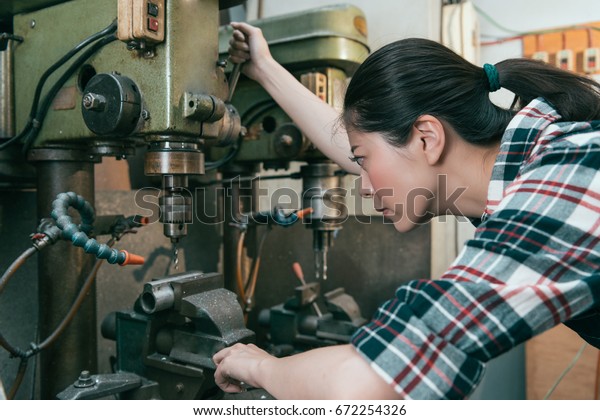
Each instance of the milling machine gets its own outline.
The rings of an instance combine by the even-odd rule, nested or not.
[[[1,146],[4,153],[23,154],[37,172],[37,205],[39,218],[48,217],[52,202],[59,193],[73,191],[94,204],[94,165],[106,156],[127,157],[141,144],[147,145],[145,173],[150,176],[162,176],[160,220],[164,225],[164,234],[176,244],[186,233],[186,224],[191,223],[192,204],[182,192],[186,189],[188,176],[204,174],[204,149],[216,145],[226,145],[237,139],[241,129],[239,115],[231,105],[225,103],[229,89],[222,62],[218,60],[218,38],[219,10],[242,2],[227,0],[168,1],[162,0],[128,0],[24,1],[12,0],[1,5],[2,16],[8,16],[11,49],[4,52],[13,68],[13,72],[3,73],[3,84],[11,88],[14,100],[2,112],[14,118],[13,131]],[[75,295],[85,274],[90,271],[93,260],[69,244],[62,241],[39,255],[40,336],[50,334]],[[54,379],[41,382],[41,398],[53,397],[77,376],[83,367],[94,372],[96,365],[96,340],[90,334],[96,327],[95,301],[93,295],[55,347],[40,354],[40,377]],[[57,269],[56,261],[60,261],[66,270]]]
[[[56,195],[69,191],[94,205],[94,166],[107,156],[129,158],[143,146],[145,175],[161,178],[161,191],[157,207],[164,237],[177,248],[186,245],[187,230],[201,225],[195,217],[200,204],[193,187],[206,185],[204,173],[219,170],[213,181],[224,186],[222,235],[218,242],[194,244],[196,256],[210,247],[222,249],[222,260],[213,262],[222,274],[191,270],[152,278],[141,291],[135,282],[111,284],[113,294],[122,294],[125,287],[133,287],[138,297],[125,306],[97,314],[103,318],[102,335],[117,344],[111,373],[97,372],[96,312],[97,300],[93,289],[55,345],[39,353],[39,398],[96,398],[118,394],[120,398],[220,398],[212,380],[212,353],[229,344],[254,341],[279,355],[345,342],[364,321],[359,304],[339,286],[357,288],[351,263],[347,273],[328,277],[328,253],[348,216],[341,170],[317,151],[301,131],[259,85],[242,77],[233,92],[235,76],[226,53],[231,28],[219,26],[219,10],[242,3],[235,0],[73,0],[7,1],[0,6],[4,48],[0,48],[2,108],[0,122],[0,178],[10,186],[37,186],[37,219],[49,217]],[[269,42],[273,56],[320,98],[339,109],[346,80],[368,53],[365,17],[357,7],[342,5],[255,21]],[[61,321],[93,265],[95,259],[63,239],[38,254],[39,337],[49,336]],[[299,171],[284,174],[285,179],[302,179],[302,198],[296,209],[258,209],[258,180],[262,169],[284,170],[301,163]],[[287,262],[283,268],[263,246],[267,231],[277,253],[292,248],[287,237],[302,243],[304,225],[312,230],[313,268],[301,285],[274,287],[293,271]],[[374,275],[373,283],[365,282],[364,290],[373,290],[375,283],[383,296],[397,286],[397,278],[391,275],[387,285]],[[363,239],[363,221],[353,227]],[[97,221],[89,236],[101,231]],[[258,274],[259,261],[269,269]],[[373,259],[373,266],[383,271],[382,264]]]

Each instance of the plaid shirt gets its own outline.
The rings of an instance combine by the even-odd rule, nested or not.
[[[401,397],[409,399],[463,399],[472,392],[482,377],[486,362],[532,337],[600,303],[600,122],[563,122],[555,109],[542,99],[536,99],[513,118],[503,137],[489,187],[487,209],[473,239],[466,242],[465,247],[452,265],[439,280],[415,280],[397,289],[395,298],[381,305],[372,321],[357,331],[351,341],[378,374],[394,387]]]

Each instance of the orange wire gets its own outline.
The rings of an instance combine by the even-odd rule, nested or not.
[[[302,209],[297,211],[296,214],[299,219],[301,219],[306,216],[313,213],[314,209],[311,207],[308,208]]]
[[[243,306],[245,303],[245,294],[243,280],[242,272],[243,256],[243,246],[246,233],[245,231],[242,231],[238,240],[237,249],[236,255],[237,255],[236,273],[236,277],[238,289],[239,296]]]

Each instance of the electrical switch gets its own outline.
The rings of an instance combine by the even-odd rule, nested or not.
[[[159,22],[157,19],[153,18],[149,17],[151,18],[148,18],[148,28],[149,30],[154,32],[158,32],[159,28]]]
[[[600,48],[587,48],[583,53],[583,69],[585,73],[595,73],[600,71]]]
[[[574,71],[574,65],[573,54],[572,50],[568,50],[564,49],[566,50],[561,50],[556,53],[556,66],[560,68],[560,69]]]
[[[156,3],[148,2],[147,7],[147,11],[148,15],[154,17],[158,17],[159,13],[159,7]]]
[[[165,0],[119,0],[118,7],[118,35],[119,39],[125,42],[136,41],[142,41],[148,44],[156,44],[164,41],[165,31]]]

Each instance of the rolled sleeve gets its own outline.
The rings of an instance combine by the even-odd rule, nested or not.
[[[482,377],[484,370],[484,363],[460,350],[431,331],[421,319],[413,314],[410,306],[396,297],[380,307],[372,321],[363,327],[353,336],[352,343],[360,354],[370,363],[371,367],[405,399],[464,399],[470,394]]]

